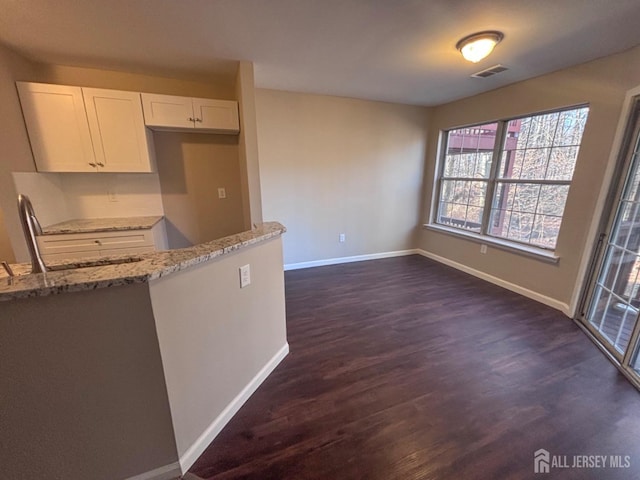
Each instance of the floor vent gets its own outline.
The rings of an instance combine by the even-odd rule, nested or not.
[[[498,64],[489,68],[473,74],[472,73],[471,77],[478,78],[486,78],[505,71],[509,69],[508,68],[502,65]]]

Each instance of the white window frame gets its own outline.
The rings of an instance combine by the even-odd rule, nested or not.
[[[543,185],[566,185],[570,187],[573,181],[573,174],[571,180],[546,180],[512,179],[498,178],[498,171],[503,150],[509,122],[520,119],[589,107],[589,103],[585,103],[495,120],[489,120],[468,125],[458,126],[441,131],[438,145],[437,158],[429,221],[424,227],[433,230],[472,240],[484,244],[490,244],[498,248],[556,263],[560,260],[555,253],[555,248],[549,248],[489,234],[489,224],[491,220],[491,211],[494,200],[496,187],[499,183]],[[487,183],[480,233],[443,224],[437,222],[440,203],[442,184],[442,180],[457,180],[457,178],[443,178],[448,144],[449,133],[454,130],[478,127],[493,123],[497,123],[496,135],[491,164],[491,168]],[[459,180],[469,181],[472,179],[460,178]],[[560,229],[564,218],[564,209]]]

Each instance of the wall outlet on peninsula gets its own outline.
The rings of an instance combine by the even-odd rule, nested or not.
[[[248,265],[241,266],[239,269],[240,281],[240,288],[244,288],[249,285],[251,284],[250,264],[246,264]]]

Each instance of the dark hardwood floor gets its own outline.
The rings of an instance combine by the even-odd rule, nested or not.
[[[529,478],[640,479],[640,395],[571,320],[551,308],[419,256],[412,256],[286,272],[289,354],[197,461],[190,472],[204,479],[524,479]],[[555,455],[578,455],[631,455],[631,469],[552,469],[550,474],[533,474],[533,454],[542,447]]]

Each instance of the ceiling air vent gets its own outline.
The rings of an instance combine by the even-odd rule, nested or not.
[[[489,68],[473,74],[472,73],[471,77],[478,78],[486,78],[505,71],[509,69],[508,68],[502,65],[498,64]]]

